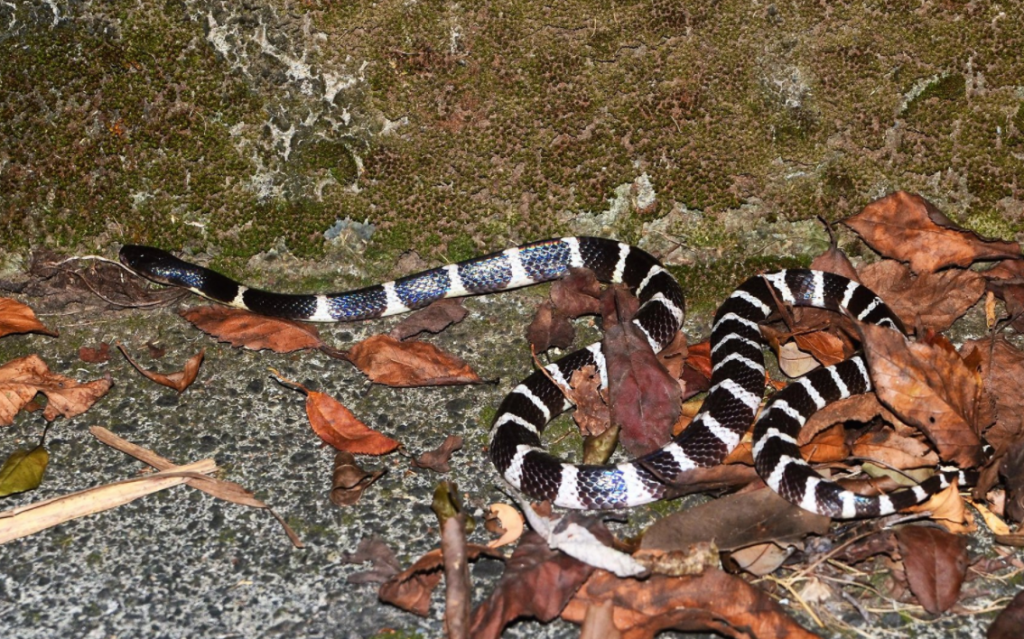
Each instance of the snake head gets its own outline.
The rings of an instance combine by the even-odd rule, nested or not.
[[[119,252],[119,259],[122,264],[132,271],[157,283],[191,288],[197,286],[196,277],[196,267],[185,262],[165,251],[151,247],[136,245],[124,245]]]

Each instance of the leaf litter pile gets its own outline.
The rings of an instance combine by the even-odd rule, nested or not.
[[[754,471],[749,433],[721,467],[694,470],[675,493],[731,493],[660,519],[636,537],[617,539],[597,513],[555,513],[547,503],[498,503],[481,523],[468,516],[452,483],[439,482],[431,505],[439,523],[438,547],[404,568],[383,538],[367,537],[343,561],[369,567],[348,577],[352,587],[374,585],[381,600],[420,616],[429,615],[433,591],[444,581],[445,627],[449,637],[497,637],[517,619],[564,620],[581,626],[581,637],[651,638],[663,630],[714,632],[731,637],[812,637],[844,631],[864,637],[879,636],[883,616],[893,612],[927,622],[945,615],[993,614],[988,638],[1022,637],[1024,594],[992,601],[993,584],[1019,583],[1024,567],[1019,549],[1024,546],[1024,358],[1019,333],[1024,331],[1024,263],[1017,243],[987,240],[959,228],[921,197],[901,192],[879,199],[845,222],[881,259],[855,267],[835,245],[810,266],[854,279],[876,292],[910,328],[913,338],[816,309],[780,309],[778,321],[762,328],[781,372],[768,374],[769,388],[782,389],[793,378],[864,351],[876,391],[833,404],[809,419],[798,439],[802,454],[823,474],[864,495],[885,492],[925,480],[941,463],[979,470],[979,485],[963,490],[955,484],[912,511],[873,520],[839,522],[799,509],[766,488]],[[576,270],[554,285],[526,332],[539,364],[546,350],[573,345],[575,317],[600,315],[609,382],[602,388],[594,370],[578,371],[563,390],[577,408],[572,415],[584,436],[584,463],[605,463],[620,442],[627,456],[643,455],[682,431],[699,409],[711,373],[708,343],[688,344],[682,336],[656,356],[630,321],[638,303],[625,289],[601,290],[590,271]],[[415,336],[442,331],[467,315],[459,301],[445,300],[408,316],[393,330],[340,350],[325,343],[311,324],[265,318],[219,306],[200,306],[181,312],[186,321],[218,340],[242,348],[283,353],[317,350],[357,366],[373,383],[402,387],[484,383],[468,364]],[[0,512],[0,544],[182,483],[241,505],[271,510],[240,485],[210,477],[217,467],[210,459],[180,465],[94,426],[95,438],[154,467],[153,473]],[[337,452],[328,497],[339,508],[351,507],[383,472],[363,470],[359,456],[405,452],[401,442],[369,427],[339,401],[271,372],[279,382],[304,397],[310,429]],[[38,411],[46,423],[83,414],[111,388],[112,378],[82,381],[52,373],[42,358],[32,354],[0,365],[0,424],[9,426],[20,411]],[[32,490],[42,482],[48,461],[44,431],[39,445],[10,452],[0,471],[0,497]],[[203,351],[181,357],[182,369],[173,373],[144,369],[122,344],[119,351],[145,379],[184,393],[201,373]],[[59,337],[38,320],[31,307],[0,297],[0,336],[30,332]],[[486,559],[504,562],[504,574],[483,601],[470,602],[469,563]],[[409,458],[414,466],[445,474],[464,441],[452,434],[436,449]],[[955,343],[943,333],[967,314],[984,337]],[[119,294],[149,304],[154,294],[120,278]],[[992,551],[984,555],[969,552],[967,534],[991,534]],[[113,355],[109,344],[80,349],[82,361],[105,361]],[[163,357],[163,348],[149,343],[151,357]],[[299,538],[281,521],[293,544],[302,547]]]

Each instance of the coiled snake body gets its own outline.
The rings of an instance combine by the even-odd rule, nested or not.
[[[842,310],[859,320],[902,330],[899,320],[875,294],[859,284],[833,274],[807,270],[790,270],[748,279],[717,309],[711,335],[712,374],[709,393],[699,414],[679,436],[643,458],[615,465],[595,466],[566,464],[543,450],[539,436],[550,419],[571,406],[552,379],[564,384],[576,369],[593,364],[605,385],[608,377],[599,343],[567,356],[526,378],[507,395],[497,412],[491,432],[490,456],[504,480],[530,497],[574,509],[608,509],[635,506],[667,497],[671,483],[687,470],[717,465],[735,448],[752,421],[764,394],[765,374],[759,323],[771,316],[776,297],[792,305]],[[533,243],[354,291],[316,295],[281,294],[246,287],[216,272],[185,262],[162,250],[143,246],[123,246],[119,259],[129,269],[156,282],[183,287],[215,301],[270,316],[309,321],[353,321],[403,313],[443,298],[496,292],[560,278],[571,268],[590,268],[601,281],[627,284],[642,303],[633,320],[656,351],[666,347],[682,325],[684,302],[681,287],[653,256],[635,247],[603,238],[567,237]],[[810,415],[830,403],[871,389],[871,382],[863,359],[858,355],[837,365],[813,371],[774,396],[755,423],[753,450],[757,470],[771,488],[804,509],[835,517],[850,518],[886,514],[921,501],[949,484],[958,471],[943,471],[915,487],[875,497],[859,496],[823,478],[801,459],[795,438]],[[960,474],[961,483],[971,479]]]

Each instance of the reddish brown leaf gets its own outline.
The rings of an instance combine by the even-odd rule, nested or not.
[[[358,454],[383,455],[395,450],[400,443],[368,427],[360,421],[344,406],[340,402],[325,394],[304,389],[307,395],[307,414],[312,428],[324,441],[338,450]]]
[[[997,617],[987,631],[986,639],[1020,639],[1021,631],[1024,626],[1024,590],[1021,590]]]
[[[105,342],[100,344],[98,348],[92,348],[83,346],[79,350],[79,358],[83,361],[89,363],[103,363],[109,361],[110,355],[109,344]]]
[[[374,382],[394,387],[411,387],[483,383],[479,377],[468,364],[428,343],[418,341],[400,342],[386,335],[376,335],[353,346],[345,356]]]
[[[427,553],[407,569],[394,576],[381,586],[378,595],[382,601],[426,618],[429,611],[430,596],[434,588],[440,582],[443,559],[441,549],[437,548]],[[475,544],[467,544],[467,556],[469,561],[474,561],[483,555],[502,560],[505,556],[498,550]],[[478,635],[471,634],[475,639]]]
[[[552,284],[550,296],[556,311],[570,318],[574,318],[584,315],[591,315],[600,313],[601,307],[600,299],[601,293],[601,286],[593,272],[589,269],[571,268],[568,276]]]
[[[978,373],[970,368],[946,340],[937,337],[932,343],[912,343],[894,330],[872,325],[860,325],[860,329],[871,374],[879,399],[902,420],[921,429],[935,445],[943,461],[951,461],[964,468],[973,467],[980,461],[980,441],[978,432],[988,424],[979,424],[981,389]]]
[[[618,324],[607,329],[602,345],[602,351],[606,362],[612,422],[621,427],[620,442],[631,455],[640,456],[658,448],[670,439],[673,426],[679,418],[681,410],[681,390],[678,383],[662,366],[642,331],[630,320],[632,315],[622,314]]]
[[[968,270],[949,270],[936,273],[924,273],[916,277],[908,267],[894,260],[884,260],[867,266],[861,272],[862,282],[886,302],[906,326],[922,325],[935,331],[945,330],[977,302],[985,292],[985,279],[981,274]]]
[[[340,449],[335,456],[330,495],[330,501],[338,506],[347,506],[355,504],[359,499],[363,491],[383,475],[386,471],[366,471],[357,464],[354,456],[350,453]]]
[[[34,332],[57,337],[58,333],[47,328],[38,320],[30,307],[8,298],[0,298],[0,337],[12,334]]]
[[[848,258],[843,251],[833,244],[827,251],[812,260],[810,268],[814,270],[818,270],[836,274],[858,282],[860,281],[856,270]]]
[[[391,330],[390,336],[397,340],[401,341],[423,332],[436,333],[440,332],[450,325],[460,323],[469,312],[462,306],[461,300],[455,299],[443,299],[434,302],[428,306],[409,315]]]
[[[307,324],[257,315],[244,310],[225,307],[220,305],[193,308],[181,312],[181,316],[201,330],[223,342],[229,343],[233,346],[256,350],[267,349],[280,353],[287,353],[299,350],[321,348],[324,344],[320,339],[316,328]]]
[[[815,413],[808,421],[798,436],[798,444],[803,445],[812,440],[818,433],[835,425],[850,422],[858,422],[866,425],[878,418],[889,424],[896,426],[898,432],[906,432],[913,431],[912,427],[906,426],[901,421],[879,402],[875,394],[871,393],[854,396],[834,403]]]
[[[716,632],[727,637],[754,639],[810,639],[817,636],[804,629],[785,613],[784,609],[767,594],[744,581],[718,570],[708,569],[703,575],[675,577],[654,575],[646,580],[622,579],[604,571],[596,571],[579,590],[562,613],[563,619],[582,624],[588,608],[608,601],[612,602],[614,624],[624,639],[653,639],[661,630],[674,629],[686,632]]]
[[[763,542],[789,543],[801,540],[809,533],[825,534],[831,519],[802,509],[790,503],[770,489],[763,488],[726,496],[661,518],[648,529],[641,543],[641,549],[669,551],[684,549],[700,542],[713,541],[720,550],[731,550]]]
[[[1020,258],[1020,246],[1015,242],[990,241],[954,226],[931,204],[918,195],[904,192],[897,192],[871,203],[861,212],[843,222],[855,231],[873,248],[884,256],[908,262],[915,273],[931,273],[952,265],[964,267],[980,260],[995,260],[1005,258]]]
[[[595,569],[556,550],[551,550],[546,541],[531,530],[523,536],[517,548],[507,562],[505,572],[492,594],[473,611],[470,634],[475,639],[497,639],[506,625],[518,617],[532,617],[544,622],[555,619],[579,587]]]
[[[555,310],[553,304],[549,302],[545,302],[539,305],[532,321],[526,332],[526,338],[535,353],[542,353],[552,348],[565,348],[572,344],[575,337],[575,330],[567,315]]]
[[[43,360],[36,355],[31,355],[11,361],[0,367],[0,425],[10,425],[18,411],[30,403],[37,393],[44,393],[48,400],[43,416],[48,420],[53,420],[59,415],[72,418],[86,411],[111,388],[112,382],[109,377],[85,383],[51,372]]]
[[[436,449],[424,453],[412,461],[413,465],[442,473],[450,471],[449,460],[454,451],[461,449],[464,441],[462,437],[453,435],[448,435],[443,443]]]
[[[144,376],[154,382],[171,388],[180,393],[190,386],[195,380],[204,357],[205,348],[186,362],[183,370],[168,374],[164,374],[142,368],[134,359],[129,356],[125,348],[119,343],[118,347],[127,360]]]
[[[910,525],[898,529],[896,535],[911,591],[928,613],[937,614],[946,611],[957,602],[968,565],[967,538],[936,528]]]

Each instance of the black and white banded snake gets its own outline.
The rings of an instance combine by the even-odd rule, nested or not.
[[[764,393],[765,373],[759,324],[770,316],[778,298],[791,305],[842,310],[862,321],[902,330],[899,320],[875,294],[859,284],[833,274],[807,270],[790,270],[750,278],[728,297],[716,313],[711,335],[712,373],[710,389],[700,412],[682,433],[658,450],[630,462],[603,466],[565,464],[543,450],[539,436],[550,419],[572,406],[553,380],[563,384],[575,370],[593,363],[604,383],[608,380],[600,342],[571,354],[526,378],[508,394],[499,408],[491,430],[490,456],[505,481],[531,498],[574,509],[607,509],[637,506],[667,497],[672,480],[689,469],[718,465],[736,446],[754,419]],[[653,256],[637,248],[605,238],[569,237],[537,242],[354,291],[317,295],[280,294],[249,288],[215,272],[181,260],[157,248],[127,245],[120,250],[120,261],[133,272],[159,283],[183,287],[214,301],[269,316],[320,322],[351,321],[382,317],[421,308],[438,299],[494,292],[561,278],[571,268],[590,268],[601,281],[626,284],[642,303],[633,320],[657,352],[668,345],[682,325],[684,301],[681,287]],[[812,371],[778,393],[766,404],[754,426],[753,451],[757,470],[768,485],[786,499],[810,511],[844,519],[884,515],[923,501],[958,477],[962,485],[973,478],[954,470],[945,470],[914,487],[879,496],[859,496],[822,477],[802,459],[795,438],[808,418],[827,404],[872,389],[864,359],[857,355],[836,365]]]

